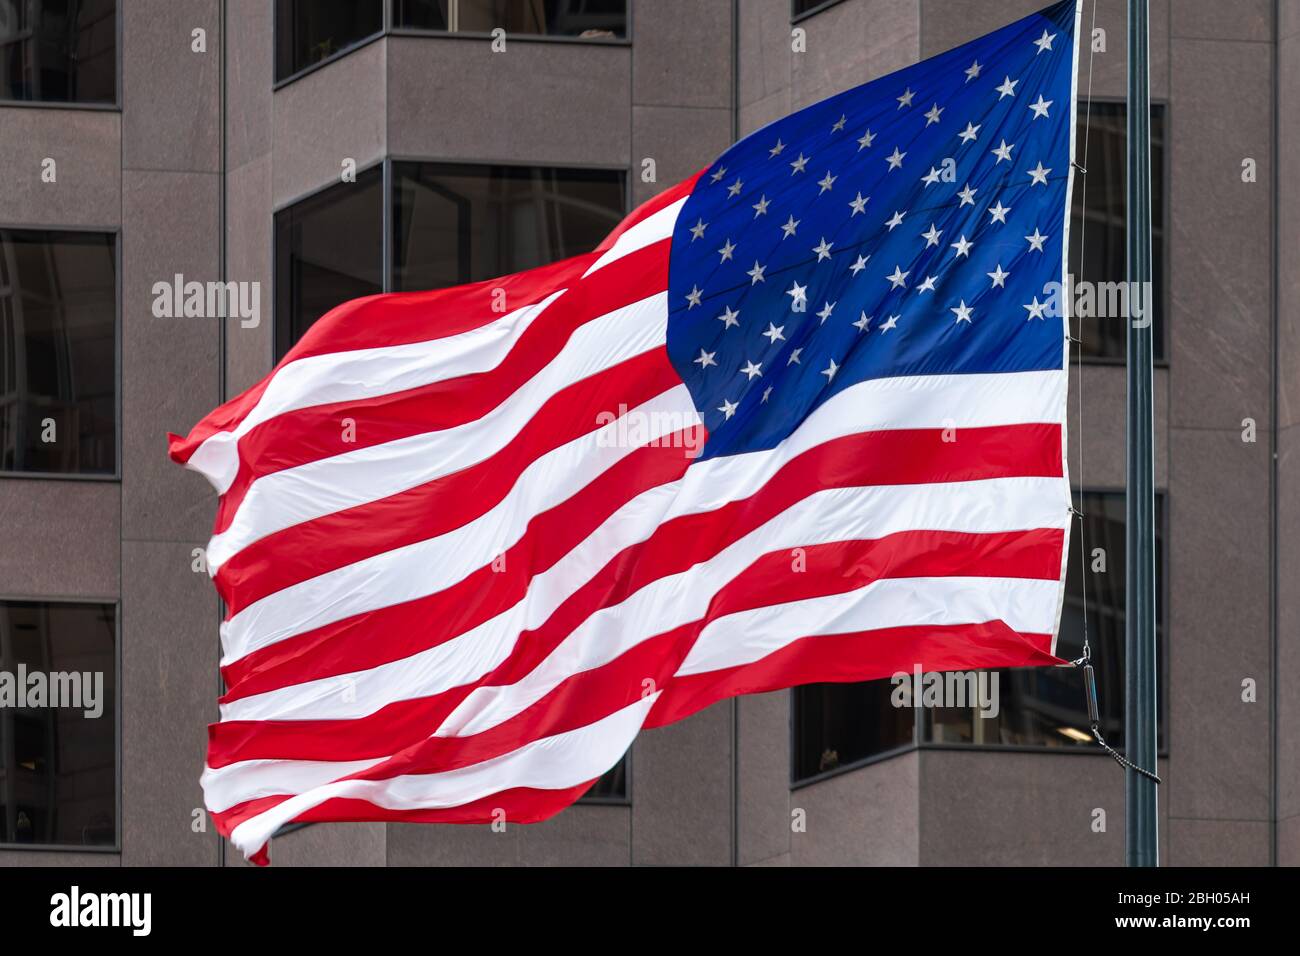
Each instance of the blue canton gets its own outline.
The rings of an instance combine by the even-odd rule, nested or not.
[[[669,274],[668,353],[710,432],[703,458],[775,447],[836,392],[864,380],[900,376],[1047,370],[1064,366],[1067,330],[1051,284],[1063,281],[1072,155],[1076,2],[1067,0],[972,42],[809,107],[760,130],[730,148],[702,175],[675,222]]]

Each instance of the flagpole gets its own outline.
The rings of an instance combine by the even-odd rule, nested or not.
[[[1154,772],[1157,752],[1157,716],[1156,676],[1152,327],[1150,284],[1152,275],[1148,0],[1128,0],[1128,94],[1127,259],[1130,311],[1127,327],[1126,522],[1126,693],[1125,736],[1127,755],[1138,767]],[[1126,862],[1128,866],[1158,866],[1157,794],[1155,781],[1126,768]]]

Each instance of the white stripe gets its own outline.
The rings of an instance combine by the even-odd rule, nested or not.
[[[526,468],[505,498],[481,517],[443,535],[384,552],[277,591],[240,611],[221,626],[225,664],[283,639],[362,612],[408,601],[440,591],[489,563],[520,539],[534,516],[560,504],[640,446],[701,422],[685,386],[680,384],[630,411],[646,424],[637,445],[619,442],[620,418],[539,457]]]
[[[676,672],[679,677],[753,663],[804,637],[837,634],[922,624],[938,626],[972,624],[1001,621],[1020,634],[1050,634],[1056,620],[1058,581],[1054,580],[944,576],[928,578],[883,579],[859,590],[733,613],[708,623]]]
[[[553,360],[489,413],[459,426],[418,434],[314,461],[263,476],[252,483],[226,531],[213,536],[208,545],[209,568],[213,575],[236,553],[261,538],[294,525],[393,495],[464,469],[485,460],[506,447],[533,418],[538,408],[560,391],[588,377],[660,346],[665,342],[667,314],[666,293],[660,293],[609,313],[577,329]]]
[[[614,243],[584,274],[583,279],[611,263],[645,247],[672,236],[677,218],[686,201],[685,197],[656,212],[631,227],[619,236]]]
[[[253,650],[345,617],[435,593],[492,561],[521,537],[530,521],[540,512],[574,494],[633,448],[613,455],[604,447],[592,462],[584,457],[619,433],[617,422],[539,458],[521,475],[509,497],[483,517],[441,537],[379,554],[271,594],[240,612],[221,627],[227,664]],[[1062,410],[1055,395],[1066,384],[1064,371],[880,379],[859,383],[830,398],[776,449],[693,463],[678,494],[657,514],[649,515],[649,531],[637,524],[626,544],[642,540],[658,522],[683,514],[709,510],[754,493],[793,457],[830,439],[865,431],[907,428],[956,428],[1055,421]],[[635,410],[652,424],[643,441],[672,432],[670,426],[654,427],[660,416],[691,426],[699,421],[683,386]],[[544,490],[530,487],[538,479],[549,484]]]
[[[920,529],[987,533],[1064,526],[1069,513],[1061,508],[1054,479],[1001,479],[961,484],[828,489],[804,499],[707,560],[677,574],[658,578],[617,605],[596,611],[569,634],[542,663],[514,684],[477,688],[450,714],[436,732],[437,736],[469,736],[489,729],[525,710],[571,676],[607,664],[644,641],[704,617],[715,595],[762,555],[839,541],[876,538],[902,530]],[[977,623],[1015,613],[1016,607],[997,603],[1006,595],[994,590],[977,600],[981,585],[992,587],[988,579],[941,578],[886,585],[884,593],[914,597],[916,604],[908,617],[906,600],[886,604],[879,625],[939,623],[950,624]],[[875,585],[852,592],[869,604],[877,601]],[[794,638],[813,631],[813,620],[804,625],[794,622]],[[1045,594],[1053,614],[1057,582],[1053,580]],[[1044,634],[1050,631],[1051,619],[1031,618]],[[1009,584],[1012,591],[1025,583],[1018,579]]]
[[[611,658],[639,641],[701,617],[716,590],[763,552],[825,541],[872,538],[915,528],[975,533],[991,533],[1062,526],[1068,517],[1066,492],[1057,478],[1002,478],[945,484],[828,489],[802,501],[705,563],[647,586],[617,606],[600,610],[574,632],[536,673],[517,686],[525,690],[481,689],[471,695],[477,704],[505,693],[520,693],[530,703],[526,687],[553,687],[560,676]],[[646,537],[660,522],[645,502],[633,502],[627,511],[614,514],[591,538],[548,572],[536,577],[524,601],[460,636],[412,656],[363,671],[301,683],[236,700],[221,706],[221,720],[350,719],[363,717],[397,701],[430,696],[478,679],[510,656],[519,632],[539,626],[567,596],[636,536]],[[656,488],[647,498],[661,506],[667,497]],[[517,713],[512,702],[500,713]]]
[[[245,760],[216,769],[206,766],[200,778],[206,805],[216,813],[250,800],[285,794],[286,765],[292,765],[294,793],[329,783],[343,777],[362,771],[390,758],[386,757],[349,761],[284,761],[268,759]]]
[[[506,789],[523,788],[563,790],[596,778],[613,766],[628,749],[659,695],[654,693],[582,728],[533,741],[509,753],[457,770],[426,774],[407,774],[386,779],[338,781],[302,792],[292,775],[299,769],[289,765],[280,771],[286,774],[282,791],[300,794],[236,826],[230,840],[247,856],[259,850],[280,827],[300,814],[332,798],[358,799],[391,810],[447,808],[466,804]]]
[[[254,427],[274,417],[297,409],[387,394],[493,368],[500,363],[519,336],[565,289],[558,290],[540,301],[510,313],[486,325],[451,336],[423,342],[309,356],[290,362],[275,372],[255,405],[233,430],[214,433],[197,448],[185,466],[206,476],[220,495],[226,492],[238,472],[237,441]]]

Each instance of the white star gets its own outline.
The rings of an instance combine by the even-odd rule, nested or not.
[[[771,202],[765,198],[765,194],[760,197],[760,201],[752,206],[756,211],[754,219],[766,213]]]
[[[967,306],[963,298],[958,307],[949,309],[956,315],[956,323],[964,322],[971,323],[971,315],[973,310]]]
[[[743,188],[743,183],[738,177],[735,182],[728,189],[728,196],[733,197],[737,196]]]
[[[836,304],[831,302],[826,302],[822,310],[816,313],[820,320],[822,325],[831,315]]]
[[[745,374],[748,380],[752,380],[753,378],[761,375],[761,365],[757,364],[750,360],[740,371],[740,374]]]
[[[890,315],[885,324],[880,327],[881,334],[897,327],[898,320],[902,316],[896,315]]]
[[[1011,150],[1015,148],[1015,144],[1008,145],[1003,138],[999,146],[990,151],[999,158],[995,161],[995,165],[1003,161],[1011,161]]]
[[[992,287],[998,287],[1005,288],[1005,279],[1011,274],[1008,272],[1003,272],[1000,262],[996,267],[996,272],[985,273],[992,279]]]
[[[970,249],[973,247],[974,243],[967,240],[963,233],[957,242],[950,245],[957,250],[956,257],[968,257]]]
[[[861,312],[859,320],[852,325],[864,333],[869,332],[872,318],[866,315],[865,311]]]
[[[783,332],[784,326],[776,327],[773,323],[769,322],[769,329],[762,333],[763,336],[769,337],[771,344],[775,344],[777,341],[784,340]]]
[[[862,137],[857,140],[859,144],[859,151],[864,148],[867,148],[871,146],[875,136],[868,128]]]
[[[885,222],[888,227],[890,232],[897,226],[901,224],[906,213],[897,210],[890,219]]]
[[[926,232],[922,233],[921,237],[926,239],[926,249],[933,245],[938,245],[939,239],[943,232],[937,229],[936,225],[932,222],[930,229]]]
[[[715,366],[717,365],[715,358],[717,352],[707,352],[702,348],[699,357],[694,360],[694,364],[700,364],[703,370],[711,365]]]
[[[701,298],[702,292],[697,288],[699,287],[693,285],[692,291],[686,295],[688,303],[688,309],[693,308],[701,304]]]
[[[764,272],[766,267],[759,264],[756,259],[753,267],[746,274],[751,277],[751,285],[756,284],[765,280]]]
[[[832,358],[828,367],[819,373],[827,376],[829,383],[834,377],[839,368],[839,367]]]
[[[1019,80],[1012,81],[1009,75],[1005,77],[1004,82],[1001,86],[994,88],[1000,93],[999,100],[1006,97],[1015,95],[1015,86],[1019,84]]]
[[[1047,185],[1047,175],[1051,172],[1051,168],[1044,168],[1040,160],[1036,169],[1026,171],[1031,178],[1031,186],[1038,184]]]
[[[697,239],[702,238],[706,229],[708,224],[703,223],[702,219],[698,219],[696,224],[689,229],[693,235],[692,242]]]
[[[795,311],[804,311],[804,308],[800,307],[800,302],[806,306],[806,286],[800,286],[797,282],[793,282],[791,290],[787,290],[785,294],[792,296],[791,308]]]
[[[833,133],[843,130],[847,121],[846,115],[842,114],[838,121],[832,126],[831,131]]]
[[[776,143],[769,151],[769,157],[774,158],[783,152],[785,145],[779,137]]]
[[[728,238],[722,247],[718,251],[721,257],[720,262],[726,261],[733,258],[732,254],[736,246]]]
[[[773,390],[773,386],[769,385],[764,391],[761,399],[761,403],[766,403],[768,400]]]
[[[1034,45],[1038,48],[1038,54],[1052,50],[1052,43],[1055,38],[1056,34],[1049,34],[1045,28],[1042,37],[1034,41]]]
[[[835,180],[837,177],[832,176],[829,170],[828,170],[822,180],[818,181],[818,185],[822,188],[819,191],[819,195],[831,189]]]
[[[793,215],[790,215],[787,221],[781,228],[784,234],[782,239],[795,235],[797,227],[801,222],[794,219]]]
[[[1031,251],[1044,251],[1043,244],[1049,236],[1042,235],[1036,227],[1034,235],[1024,237],[1030,244]]]
[[[939,180],[941,173],[937,168],[931,167],[929,173],[921,178],[921,181],[925,183],[926,187],[933,184]]]
[[[717,318],[724,323],[724,329],[739,325],[738,321],[739,311],[730,309],[730,306],[725,306],[723,314],[719,315]]]
[[[866,267],[866,264],[870,257],[870,256],[859,255],[856,260],[850,268],[851,273],[855,275]]]
[[[964,72],[967,77],[967,83],[979,77],[983,65],[976,61]]]
[[[859,191],[854,199],[849,204],[853,211],[851,217],[865,212],[865,206],[870,197],[864,198]]]
[[[1006,214],[1010,211],[1011,207],[1004,207],[999,200],[994,207],[989,207],[988,211],[991,216],[991,222],[1000,222],[1006,225]]]
[[[911,106],[915,94],[911,91],[909,86],[902,95],[897,98],[899,105],[899,109]]]
[[[791,353],[787,362],[787,366],[794,364],[801,364],[799,357],[802,351],[802,348],[796,348]]]
[[[1028,311],[1027,320],[1036,319],[1045,319],[1045,310],[1048,303],[1040,303],[1035,295],[1032,304],[1022,306]]]
[[[972,141],[976,139],[978,132],[982,127],[969,122],[966,129],[958,134],[963,143]]]
[[[791,162],[792,170],[792,174],[804,172],[809,158],[805,158],[801,152],[797,159]]]
[[[1046,101],[1042,95],[1040,94],[1036,103],[1028,105],[1035,114],[1034,119],[1043,118],[1049,118],[1048,108],[1052,105],[1054,101]]]
[[[711,177],[711,182],[718,183],[724,177],[727,171],[727,167],[719,167]]]
[[[960,202],[959,208],[967,204],[974,205],[974,199],[975,195],[978,190],[972,189],[969,183],[959,192]]]
[[[935,276],[929,276],[915,289],[918,295],[926,291],[935,291]]]
[[[897,168],[901,168],[903,158],[907,155],[896,147],[893,153],[886,160],[889,165],[891,171]]]
[[[901,270],[901,266],[896,265],[896,269],[892,275],[886,277],[891,283],[891,288],[906,288],[905,279],[910,274],[910,270],[906,272]]]
[[[721,412],[725,415],[725,420],[729,420],[735,413],[738,407],[738,403],[731,402],[725,399],[724,400],[723,405],[718,407],[717,411]]]
[[[817,262],[831,258],[830,251],[834,243],[828,243],[822,236],[820,243],[811,250],[817,254]]]
[[[937,102],[932,106],[931,110],[924,114],[927,120],[926,126],[928,126],[939,122],[943,108],[938,107]]]

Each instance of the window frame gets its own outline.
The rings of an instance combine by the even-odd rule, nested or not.
[[[123,657],[122,626],[122,603],[119,597],[58,596],[54,597],[0,592],[0,603],[11,602],[36,603],[48,605],[108,605],[114,608],[114,703],[114,813],[115,839],[112,845],[90,846],[79,846],[67,844],[23,844],[0,841],[0,851],[111,854],[122,854],[123,808],[122,793],[123,785],[122,687]]]
[[[1153,111],[1158,108],[1163,112],[1164,147],[1161,168],[1161,203],[1165,218],[1163,225],[1163,242],[1161,250],[1161,294],[1158,306],[1162,320],[1161,334],[1157,349],[1153,349],[1153,366],[1157,368],[1168,368],[1170,363],[1171,293],[1171,261],[1170,250],[1172,149],[1170,140],[1171,122],[1171,103],[1167,98],[1151,97],[1150,106]],[[1090,356],[1081,354],[1079,343],[1071,342],[1070,363],[1087,366],[1110,367],[1125,367],[1126,356]],[[1091,104],[1127,106],[1126,98],[1120,97],[1095,95],[1091,97]],[[1078,192],[1083,182],[1076,171],[1074,189]],[[1086,110],[1086,102],[1079,102],[1078,110]],[[1067,261],[1067,268],[1073,269],[1076,263]],[[1082,150],[1083,142],[1076,142],[1077,150]],[[1093,488],[1088,491],[1103,492],[1103,488]],[[1076,163],[1087,159],[1076,155]],[[1077,320],[1071,315],[1072,322]]]
[[[114,61],[115,65],[114,100],[110,103],[69,102],[11,99],[0,95],[0,108],[27,108],[121,112],[123,107],[123,56],[123,0],[115,0],[115,42]]]
[[[0,231],[34,231],[58,233],[94,233],[112,236],[114,259],[114,385],[115,389],[114,412],[114,427],[115,467],[113,472],[105,474],[0,470],[0,480],[50,480],[121,483],[123,471],[123,430],[122,426],[123,384],[122,231],[121,226],[74,226],[0,222]]]
[[[799,12],[796,5],[797,0],[791,0],[790,5],[790,19],[791,25],[795,25],[843,2],[843,0],[825,0],[802,12]]]
[[[382,16],[380,29],[327,57],[282,78],[275,77],[275,64],[273,63],[273,93],[318,70],[385,37],[448,38],[481,41],[492,39],[492,33],[479,31],[442,31],[416,27],[396,26],[393,16],[393,0],[382,0]],[[573,44],[619,47],[632,45],[634,0],[627,0],[625,37],[603,38],[585,38],[540,34],[506,33],[510,42]],[[272,27],[272,51],[278,50],[278,18],[273,8]]]

